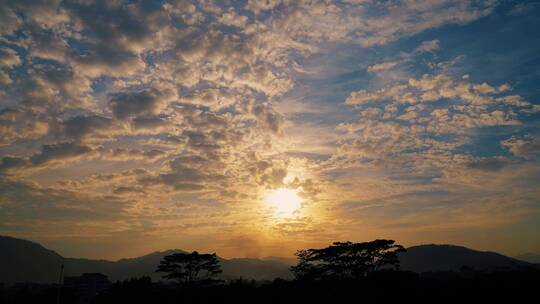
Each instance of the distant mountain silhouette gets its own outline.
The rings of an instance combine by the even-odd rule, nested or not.
[[[150,254],[135,258],[123,259],[116,261],[81,259],[69,258],[65,259],[65,268],[66,276],[78,275],[89,272],[96,272],[105,274],[113,281],[126,279],[135,277],[148,276],[152,277],[153,280],[159,280],[162,274],[154,273],[160,261],[164,256],[175,253],[186,252],[178,249],[159,252],[155,252]]]
[[[515,269],[521,267],[533,266],[532,264],[496,253],[479,251],[460,246],[448,245],[438,245],[433,244],[429,245],[420,245],[407,248],[407,252],[400,254],[401,269],[419,272],[446,271],[459,271],[464,267],[471,268],[475,270],[494,270]]]
[[[26,281],[37,282],[57,282],[58,280],[60,267],[63,257],[53,251],[47,249],[36,243],[10,237],[0,237],[0,282],[22,282]]]
[[[293,274],[289,270],[290,265],[285,264],[279,261],[271,260],[266,260],[246,258],[235,258],[221,261],[223,272],[223,277],[228,278],[239,278],[239,277],[258,280],[272,280],[276,278],[291,279]]]
[[[144,256],[116,261],[65,258],[53,251],[47,249],[36,243],[10,237],[0,237],[0,282],[12,283],[21,282],[54,283],[58,281],[60,265],[65,264],[65,276],[75,276],[84,273],[102,273],[108,276],[112,281],[128,279],[133,277],[150,276],[154,280],[161,280],[161,274],[154,272],[163,256],[184,251],[178,249],[152,253]],[[460,271],[463,266],[477,270],[492,269],[512,269],[534,265],[529,263],[495,253],[478,251],[459,246],[445,245],[421,245],[408,248],[407,252],[400,254],[401,269],[418,272],[441,271]],[[223,269],[222,278],[227,279],[239,278],[261,280],[271,280],[278,277],[286,279],[293,278],[288,266],[295,263],[295,259],[287,258],[270,257],[263,259],[239,258],[229,259],[219,258]]]
[[[282,257],[268,256],[270,257],[266,257],[262,258],[262,260],[275,261],[279,262],[292,266],[292,265],[296,265],[298,261],[296,257]]]
[[[540,254],[531,253],[527,253],[515,257],[516,259],[524,261],[531,263],[540,264]]]
[[[166,255],[185,251],[176,249],[153,253],[139,257],[115,261],[69,258],[65,258],[53,251],[47,249],[36,243],[16,238],[0,236],[0,282],[25,282],[52,283],[58,281],[60,265],[64,263],[64,276],[75,276],[85,273],[102,273],[108,276],[112,281],[128,279],[133,277],[150,276],[154,280],[160,280],[162,274],[155,272],[160,260]],[[277,261],[253,259],[229,259],[219,258],[223,269],[222,278],[227,279],[239,278],[261,280],[270,280],[278,277],[287,279],[292,277],[288,265]]]

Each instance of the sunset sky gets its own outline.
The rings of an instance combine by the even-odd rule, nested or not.
[[[291,256],[297,249],[323,246],[335,241],[364,241],[387,237],[407,246],[425,243],[449,243],[514,255],[540,250],[540,1],[370,0],[312,1],[283,0],[247,1],[176,0],[158,1],[45,0],[33,1],[0,0],[0,234],[34,240],[66,256],[115,259],[174,248],[214,252],[223,257]]]

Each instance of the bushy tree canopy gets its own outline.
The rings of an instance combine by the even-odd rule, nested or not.
[[[180,284],[185,284],[197,282],[200,283],[209,283],[218,281],[215,277],[222,272],[220,264],[215,253],[211,254],[200,254],[196,251],[189,253],[176,253],[171,255],[165,256],[158,266],[157,272],[164,272],[163,278],[179,281]]]
[[[358,278],[363,276],[370,272],[385,268],[394,269],[399,269],[399,263],[398,253],[406,251],[401,245],[397,245],[394,240],[389,240],[379,239],[369,242],[358,243],[346,242],[334,242],[331,246],[320,249],[311,249],[301,250],[296,253],[298,260],[298,264],[290,268],[298,279],[351,278]]]

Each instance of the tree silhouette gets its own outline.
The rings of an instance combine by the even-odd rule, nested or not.
[[[196,283],[213,283],[221,281],[215,278],[222,272],[220,264],[215,253],[211,254],[200,254],[196,251],[189,253],[176,253],[171,255],[165,256],[158,266],[156,272],[164,272],[163,278],[175,280],[182,285]]]
[[[310,249],[297,251],[298,264],[290,269],[298,279],[316,279],[339,278],[359,278],[365,276],[367,273],[381,269],[399,269],[399,262],[398,253],[406,251],[401,245],[397,245],[394,240],[389,240],[379,239],[369,242],[358,243],[346,242],[334,242],[331,246],[320,249]]]

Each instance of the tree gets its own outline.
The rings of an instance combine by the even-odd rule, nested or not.
[[[397,245],[394,240],[389,240],[379,239],[369,242],[358,243],[346,242],[334,242],[331,246],[320,249],[309,249],[297,251],[296,255],[299,261],[297,265],[290,268],[298,279],[314,279],[337,278],[357,278],[365,276],[367,273],[381,269],[399,269],[399,262],[398,253],[406,251],[401,245]]]
[[[200,254],[196,251],[190,253],[176,253],[171,255],[165,256],[158,266],[156,272],[164,272],[163,278],[174,280],[183,285],[194,283],[214,283],[220,281],[215,278],[222,272],[220,264],[215,253],[211,254]]]

